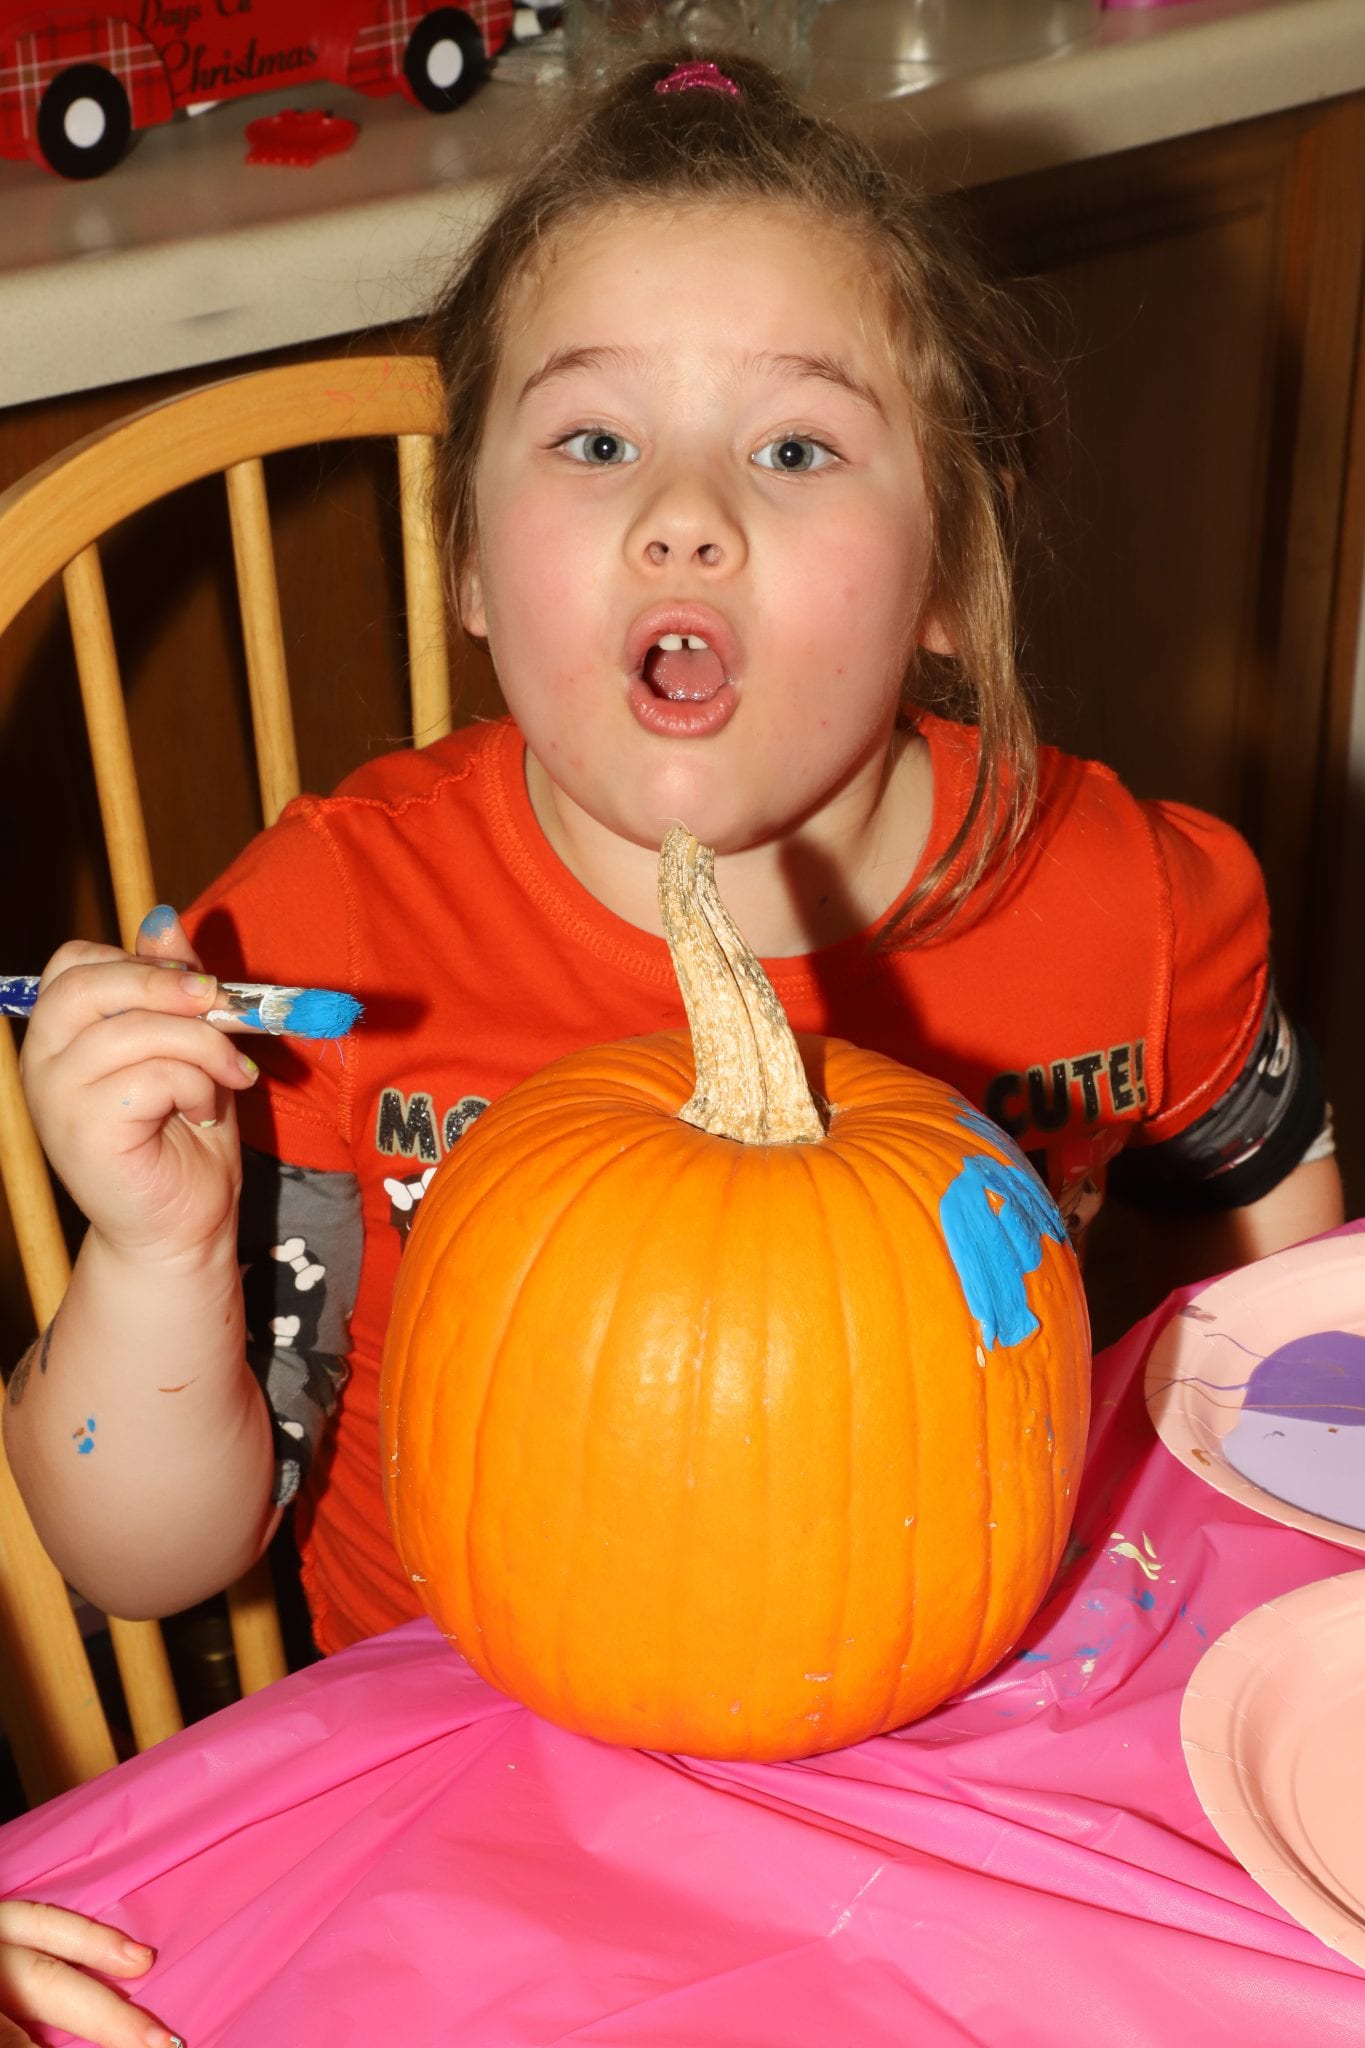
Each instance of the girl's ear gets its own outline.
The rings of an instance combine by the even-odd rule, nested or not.
[[[954,636],[949,630],[938,609],[931,605],[921,615],[917,635],[918,644],[930,653],[955,658],[958,651]]]
[[[458,579],[457,592],[460,624],[465,632],[475,638],[487,638],[486,616],[484,610],[482,584],[476,563],[471,560]]]

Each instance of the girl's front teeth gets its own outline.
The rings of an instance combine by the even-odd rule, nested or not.
[[[708,651],[709,643],[702,638],[694,635],[664,634],[655,643],[662,652],[678,652],[686,648],[693,651]]]

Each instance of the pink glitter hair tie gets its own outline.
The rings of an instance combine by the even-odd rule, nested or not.
[[[735,98],[740,98],[740,90],[734,81],[720,71],[713,61],[694,61],[677,66],[667,77],[656,82],[654,89],[656,93],[669,93],[697,89],[714,90]]]

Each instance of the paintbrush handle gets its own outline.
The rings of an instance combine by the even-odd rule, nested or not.
[[[361,1004],[349,995],[335,991],[276,985],[220,981],[212,1007],[204,1015],[204,1020],[226,1031],[262,1031],[271,1035],[330,1040],[346,1036],[363,1011]],[[0,1016],[29,1017],[37,1000],[39,976],[0,976]]]
[[[39,976],[0,976],[0,1015],[15,1017],[26,1017],[30,1015],[37,997]]]

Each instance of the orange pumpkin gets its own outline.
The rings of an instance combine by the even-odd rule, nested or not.
[[[691,1027],[562,1058],[493,1104],[441,1165],[422,1203],[399,1274],[380,1399],[389,1513],[399,1555],[434,1619],[486,1679],[551,1720],[606,1740],[713,1757],[780,1760],[839,1747],[915,1719],[986,1672],[1011,1648],[1043,1597],[1064,1546],[1088,1411],[1089,1328],[1077,1266],[1056,1210],[1012,1144],[943,1084],[837,1040],[795,1041],[768,982],[717,901],[709,853],[675,832],[661,860],[661,898]]]

